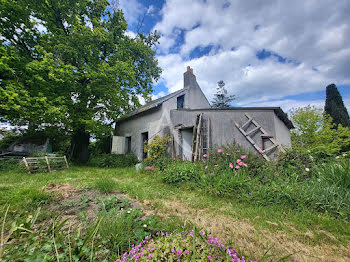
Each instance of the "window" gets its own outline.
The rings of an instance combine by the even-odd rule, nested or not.
[[[125,144],[126,142],[125,151],[126,149],[126,154],[132,153],[131,152],[131,137],[126,137]]]
[[[184,96],[186,95],[182,95],[182,96],[177,97],[177,108],[179,109],[180,108],[184,108]]]

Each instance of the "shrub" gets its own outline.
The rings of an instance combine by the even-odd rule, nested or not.
[[[175,231],[172,233],[157,232],[155,237],[148,236],[142,241],[119,259],[115,262],[128,261],[164,261],[162,260],[171,261],[206,261],[210,260],[221,261],[245,261],[244,256],[240,260],[237,250],[229,246],[226,246],[220,242],[218,238],[208,235],[203,231],[197,232],[193,230],[180,232]]]
[[[157,160],[159,160],[165,156],[166,150],[169,144],[170,139],[168,134],[162,138],[158,135],[154,137],[150,143],[146,144],[144,148],[145,152],[148,152],[148,156],[146,160],[147,165],[152,165],[152,166],[156,164]]]
[[[89,164],[92,166],[106,168],[120,168],[134,166],[137,162],[138,164],[138,160],[136,156],[132,154],[119,155],[113,154],[107,154],[103,155],[90,157]]]
[[[22,163],[21,159],[16,159],[13,158],[9,159],[0,159],[0,171],[11,171],[24,172],[25,168],[23,162]]]

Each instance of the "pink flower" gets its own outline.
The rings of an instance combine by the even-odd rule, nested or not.
[[[220,165],[216,164],[215,167],[218,167]]]
[[[181,255],[181,251],[180,250],[176,252],[179,257]]]
[[[205,168],[206,171],[208,169],[208,165],[206,165]]]
[[[262,153],[262,150],[261,149],[257,150],[260,152],[258,153]]]
[[[208,259],[211,260],[211,256],[207,256]]]
[[[147,166],[143,169],[146,170],[154,170],[154,166]]]
[[[239,145],[239,142],[236,142],[237,145]]]
[[[235,168],[238,169],[241,167],[238,165],[236,165]]]
[[[185,250],[186,255],[190,254],[189,253],[189,251],[187,250]]]
[[[212,144],[216,145],[218,143],[215,142]]]
[[[246,167],[248,167],[248,165],[247,164],[242,162],[242,165]]]
[[[222,152],[222,149],[218,149],[217,152],[220,153]]]
[[[206,158],[207,156],[207,154],[204,154],[203,157]]]
[[[229,166],[232,170],[233,166],[233,165],[230,161]]]
[[[246,158],[246,155],[240,155],[242,156],[239,158],[244,159]]]
[[[238,153],[240,152],[240,150],[236,150],[233,152]]]
[[[152,258],[152,254],[151,252],[148,256],[149,260],[150,259]]]
[[[248,179],[251,180],[251,178],[252,177],[248,176]]]
[[[226,156],[230,156],[230,154],[226,153]]]
[[[252,195],[252,193],[250,192],[247,194]]]

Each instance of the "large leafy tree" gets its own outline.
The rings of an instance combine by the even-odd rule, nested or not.
[[[212,107],[217,108],[228,108],[230,107],[230,103],[235,100],[235,95],[228,95],[228,93],[225,87],[225,84],[223,80],[220,80],[216,89],[216,94],[214,94],[214,98],[212,101]]]
[[[91,135],[99,135],[109,132],[111,124],[115,119],[139,105],[138,96],[148,97],[152,89],[152,83],[159,78],[161,72],[153,48],[158,42],[159,37],[155,31],[149,35],[138,34],[134,39],[126,34],[127,26],[122,11],[113,9],[107,0],[46,0],[42,1],[22,0],[1,0],[0,5],[0,58],[0,120],[18,124],[27,124],[31,130],[54,128],[63,130],[71,136],[71,151],[74,159],[84,161],[88,159],[88,146]]]
[[[331,116],[335,125],[341,124],[343,126],[350,126],[349,116],[346,107],[345,107],[341,96],[335,84],[331,84],[326,87],[326,97],[325,108],[325,112]]]
[[[343,151],[348,150],[350,143],[350,129],[341,125],[336,126],[332,122],[332,118],[325,112],[321,109],[308,105],[308,106],[291,110],[291,118],[295,127],[291,134],[292,138],[292,146],[294,150],[302,152],[307,150],[320,156],[325,156],[336,155]]]

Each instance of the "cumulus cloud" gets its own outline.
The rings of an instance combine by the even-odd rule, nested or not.
[[[182,88],[182,75],[187,65],[193,67],[199,83],[209,99],[213,96],[217,81],[224,80],[229,91],[238,97],[237,104],[261,103],[282,98],[286,96],[322,90],[329,84],[333,82],[337,84],[350,84],[350,75],[348,70],[350,62],[350,4],[348,0],[330,1],[237,1],[167,0],[161,11],[162,19],[154,26],[162,35],[160,43],[158,59],[163,70],[162,79],[171,92]],[[192,57],[199,48],[212,47],[211,51],[197,58]],[[262,49],[274,54],[261,60],[255,55]],[[184,34],[181,39],[178,34]]]

